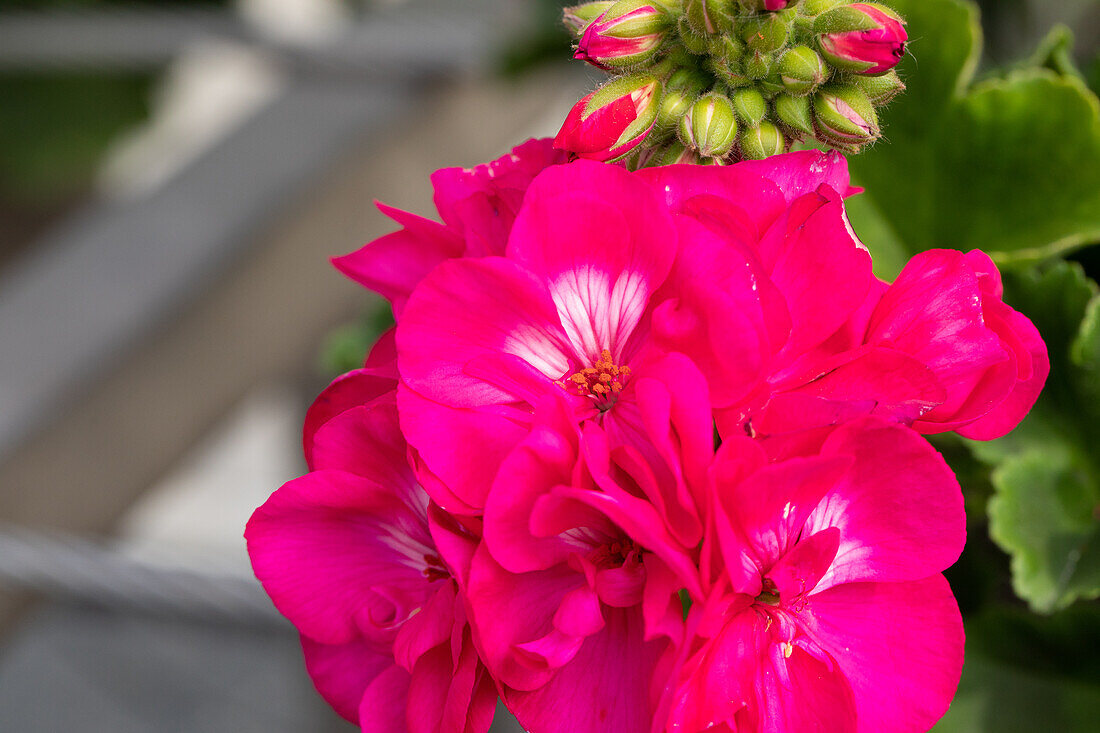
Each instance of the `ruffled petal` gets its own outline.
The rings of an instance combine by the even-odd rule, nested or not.
[[[960,613],[946,580],[939,574],[919,581],[904,583],[864,583],[840,585],[810,597],[808,610],[800,614],[798,623],[833,657],[854,692],[860,733],[876,733],[889,730],[899,733],[916,733],[929,730],[946,711],[955,693],[963,664],[964,634]]]
[[[893,582],[917,580],[946,569],[958,558],[966,539],[966,523],[961,490],[954,475],[937,451],[912,430],[872,418],[865,418],[842,426],[826,442],[821,453],[828,456],[849,456],[852,467],[809,517],[807,527],[815,531],[834,526],[841,531],[840,547],[832,567],[819,585],[820,590],[844,582],[865,581]]]

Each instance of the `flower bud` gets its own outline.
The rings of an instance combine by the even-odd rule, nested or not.
[[[574,55],[575,59],[582,60],[604,70],[623,68],[639,64],[653,57],[663,42],[671,23],[671,17],[661,6],[642,0],[620,0],[586,27]]]
[[[864,75],[881,75],[894,68],[903,56],[908,36],[904,28],[904,21],[898,14],[886,7],[873,3],[856,3],[852,5],[834,8],[818,17],[814,23],[814,32],[819,34],[818,43],[825,58],[833,65],[842,70]]]
[[[775,51],[786,45],[791,29],[790,17],[786,14],[766,14],[745,19],[738,23],[737,29],[740,37],[750,49],[765,52]]]
[[[656,124],[657,128],[664,130],[669,129],[675,129],[679,123],[694,103],[696,96],[695,92],[679,88],[670,88],[665,92],[658,109]]]
[[[784,127],[793,133],[792,136],[801,138],[814,136],[812,108],[810,96],[796,96],[786,93],[782,93],[775,98],[774,102],[776,116]]]
[[[707,55],[709,52],[709,36],[696,30],[688,21],[687,16],[681,16],[678,21],[678,25],[677,29],[684,47],[691,53],[695,55]]]
[[[745,130],[740,139],[742,159],[759,160],[785,152],[786,142],[783,135],[775,125],[765,121],[758,126]]]
[[[797,46],[786,51],[779,61],[776,70],[786,92],[798,96],[804,96],[812,93],[828,78],[829,70],[819,55],[812,49],[807,46]]]
[[[762,79],[768,75],[771,69],[772,57],[760,51],[756,51],[750,54],[746,54],[742,62],[742,70],[747,77],[754,80]]]
[[[678,140],[673,140],[664,147],[659,149],[655,153],[646,163],[646,167],[682,164],[699,164],[701,159],[693,148],[686,146]]]
[[[614,79],[599,89],[583,98],[573,107],[554,140],[555,148],[572,152],[581,157],[601,161],[615,160],[627,154],[644,140],[654,126],[662,93],[662,83],[651,75],[639,74]]]
[[[563,23],[569,32],[579,39],[588,25],[615,4],[615,0],[598,0],[564,8],[562,18]]]
[[[877,116],[873,105],[867,95],[854,85],[833,85],[824,87],[813,97],[813,109],[819,139],[841,149],[854,152],[861,146],[878,138],[880,133]]]
[[[711,57],[707,61],[707,66],[714,74],[719,79],[727,86],[731,88],[739,88],[753,85],[754,81],[745,74],[742,69],[742,64],[737,63],[731,64],[723,59]]]
[[[740,60],[744,52],[744,44],[736,38],[730,35],[711,36],[708,45],[708,52],[711,57],[721,59],[731,66],[735,66]]]
[[[737,13],[734,0],[684,0],[684,13],[693,29],[700,34],[713,35],[732,31]]]
[[[717,93],[711,93],[705,95],[695,102],[682,119],[678,128],[680,140],[686,145],[692,147],[705,157],[721,157],[728,153],[736,139],[737,133],[737,124],[732,105],[729,99]]]
[[[904,83],[900,79],[894,69],[881,76],[864,76],[858,75],[853,78],[854,83],[866,94],[875,106],[885,105],[906,88]]]
[[[766,115],[766,104],[762,93],[755,88],[739,89],[732,95],[731,100],[736,115],[749,127],[756,127]]]

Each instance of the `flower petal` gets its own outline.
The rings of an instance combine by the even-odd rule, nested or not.
[[[912,430],[871,417],[858,420],[837,429],[821,449],[824,456],[849,456],[853,461],[847,474],[824,498],[807,521],[807,528],[816,531],[832,526],[841,530],[840,547],[832,567],[819,585],[820,590],[839,583],[862,581],[913,581],[944,570],[957,559],[965,542],[966,530],[962,494],[955,476],[936,450]]]
[[[854,691],[860,733],[875,733],[886,730],[902,733],[927,732],[946,711],[955,693],[963,664],[964,633],[960,613],[948,584],[940,574],[919,581],[904,583],[861,583],[840,585],[812,596],[808,610],[799,616],[799,624],[833,656]]]

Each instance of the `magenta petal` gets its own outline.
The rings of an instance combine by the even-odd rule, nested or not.
[[[995,379],[985,378],[987,369],[1008,361],[1009,356],[996,334],[985,326],[978,277],[968,265],[963,254],[952,250],[931,250],[914,256],[886,292],[873,313],[868,328],[867,343],[883,342],[920,360],[934,372],[947,391],[946,402],[924,417],[925,421],[972,420],[986,413],[1010,391],[1015,380],[1015,371],[1010,367],[995,373]]]
[[[601,609],[600,599],[594,589],[588,586],[581,586],[567,593],[563,596],[554,618],[554,627],[567,635],[577,637],[585,637],[596,633],[602,629],[605,624]]]
[[[410,674],[398,666],[393,666],[375,678],[365,692],[359,708],[359,722],[362,733],[410,733],[406,723],[410,680]]]
[[[776,399],[768,406],[770,415],[753,423],[763,433],[783,432],[798,427],[808,427],[831,423],[811,422],[789,410],[784,416],[778,408],[783,396],[794,395],[820,398],[833,404],[866,405],[864,412],[909,424],[944,401],[948,394],[930,369],[914,357],[890,348],[865,346],[827,360],[817,359],[809,364],[801,378],[802,384]]]
[[[577,354],[593,362],[608,348],[616,362],[624,357],[623,349],[640,322],[650,296],[665,279],[676,253],[676,236],[669,214],[649,187],[622,168],[583,160],[546,170],[533,181],[509,239],[508,256],[545,279],[563,325]]]
[[[853,691],[844,676],[832,665],[807,653],[799,645],[794,645],[789,658],[783,658],[784,653],[779,645],[773,645],[759,673],[756,696],[756,707],[745,716],[747,724],[744,729],[770,733],[854,733],[865,730],[887,730],[883,728],[863,729],[854,698]]]
[[[253,514],[244,533],[255,573],[278,609],[305,634],[324,644],[346,643],[362,634],[378,639],[392,639],[397,626],[422,606],[430,593],[429,583],[415,564],[433,551],[425,519],[388,488],[354,475],[337,471],[316,471],[283,485]],[[399,546],[387,542],[394,536],[403,538]]]
[[[852,457],[851,468],[837,486],[827,495],[806,522],[813,531],[836,526],[842,533],[836,560],[818,588],[854,581],[913,581],[944,570],[958,558],[965,541],[966,532],[962,493],[956,478],[941,456],[923,439],[908,428],[867,417],[839,428],[825,443],[822,454]]]
[[[526,435],[530,427],[488,407],[454,408],[428,399],[402,384],[399,388],[397,398],[402,429],[406,437],[437,481],[426,481],[424,487],[441,507],[456,513],[478,513],[484,506],[490,487],[503,460]],[[456,497],[461,506],[449,500]]]
[[[517,397],[466,372],[467,363],[479,356],[501,352],[517,356],[547,376],[548,383],[563,377],[571,367],[567,356],[571,351],[544,283],[511,260],[493,257],[476,260],[458,260],[442,264],[423,281],[410,299],[397,330],[399,368],[406,383],[425,397],[457,408],[515,401]]]
[[[370,406],[357,407],[344,411],[324,424],[314,436],[313,462],[316,470],[341,470],[365,477],[381,485],[391,488],[395,494],[406,498],[408,502],[419,502],[424,493],[419,489],[407,460],[407,446],[401,434],[396,409],[392,401],[378,402]]]
[[[485,664],[499,682],[520,689],[534,689],[544,684],[554,674],[559,658],[570,658],[582,640],[562,633],[553,626],[554,618],[564,596],[585,582],[584,576],[562,564],[547,570],[518,574],[509,573],[494,560],[483,545],[474,556],[467,595]]]
[[[413,289],[435,266],[448,259],[461,256],[463,249],[462,240],[438,223],[379,204],[381,211],[404,227],[401,231],[384,236],[349,254],[333,259],[333,263],[343,274],[367,288],[378,293],[393,303],[395,312],[399,314]]]
[[[781,598],[794,598],[815,588],[835,559],[840,539],[840,531],[833,526],[801,538],[767,573],[767,577],[775,584],[776,590]]]
[[[735,566],[733,559],[744,550],[749,550],[761,569],[769,567],[786,553],[796,542],[806,520],[823,496],[833,489],[849,469],[852,460],[845,456],[823,456],[806,458],[797,458],[766,466],[733,487],[717,483],[715,501],[740,530],[748,545],[747,549],[737,546],[722,548],[729,566]]]
[[[684,244],[670,280],[670,286],[662,293],[668,298],[654,309],[652,320],[652,336],[654,343],[664,350],[681,352],[691,358],[706,377],[715,405],[726,405],[742,397],[753,388],[760,378],[763,364],[773,352],[769,324],[771,313],[766,313],[760,300],[762,289],[774,289],[737,249],[725,242],[714,232],[693,219],[678,217],[677,222]]]
[[[772,241],[767,251],[761,242],[763,258],[774,261],[770,280],[785,298],[792,325],[791,334],[783,353],[792,359],[828,339],[862,305],[873,280],[870,255],[853,233],[839,198],[831,189],[823,189],[795,201],[786,215],[776,222],[766,239]]]
[[[803,195],[814,192],[822,185],[826,185],[846,198],[861,191],[851,186],[847,161],[838,151],[825,152],[809,150],[768,157],[758,161],[742,161],[736,167],[765,178],[776,184],[789,202]]]
[[[939,574],[916,582],[844,584],[811,596],[808,612],[800,615],[799,623],[833,656],[855,693],[860,733],[896,732],[915,733],[926,731],[945,713],[955,693],[963,661],[964,633],[960,613],[946,580]]]
[[[407,620],[398,631],[394,644],[394,657],[396,662],[411,673],[418,660],[433,648],[448,642],[456,622],[456,603],[461,602],[457,599],[455,585],[450,582],[435,583],[434,593],[420,611]]]
[[[336,712],[349,721],[357,723],[361,701],[368,686],[381,673],[394,666],[393,656],[360,639],[337,645],[320,644],[302,635],[301,641],[306,668],[317,690]]]
[[[365,405],[390,392],[396,387],[396,380],[380,376],[367,368],[349,372],[334,379],[318,396],[307,411],[303,427],[303,448],[307,463],[312,468],[313,437],[316,432],[323,424],[338,414],[352,407]]]
[[[977,440],[988,440],[1000,437],[1016,427],[1034,404],[1045,384],[1050,371],[1050,362],[1046,346],[1038,331],[1029,319],[1000,301],[988,296],[982,302],[987,324],[1012,351],[1017,373],[1017,381],[1009,395],[979,419],[959,428],[958,432],[965,437]]]
[[[536,536],[532,531],[532,514],[537,499],[551,491],[557,485],[569,482],[577,459],[576,446],[551,428],[538,426],[504,461],[488,497],[485,510],[485,545],[494,558],[507,570],[518,573],[546,569],[564,560],[571,549],[556,536]]]
[[[590,733],[594,731],[647,731],[652,717],[649,698],[649,686],[658,657],[667,644],[662,641],[643,642],[644,624],[638,609],[612,609],[607,611],[607,626],[600,632],[587,638],[571,662],[560,669],[546,684],[531,692],[505,689],[504,700],[526,731],[533,733]]]
[[[691,731],[710,730],[711,725],[725,725],[728,731],[757,731],[769,733],[856,733],[856,717],[852,691],[839,671],[785,640],[771,618],[766,618],[751,609],[726,617],[721,632],[703,646],[700,652],[684,666],[682,674],[685,679],[675,695],[669,729]]]
[[[674,214],[684,213],[689,202],[694,198],[702,195],[711,196],[730,202],[753,202],[745,210],[752,220],[757,231],[762,232],[780,215],[786,206],[784,192],[773,182],[739,164],[732,166],[715,166],[675,165],[640,169],[635,175],[648,183],[664,199],[664,203]]]

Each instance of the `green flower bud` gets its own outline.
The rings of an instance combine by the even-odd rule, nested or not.
[[[766,99],[770,99],[785,91],[785,89],[779,76],[775,73],[771,73],[766,77],[757,81],[756,85]]]
[[[786,51],[777,64],[777,71],[783,86],[788,93],[798,96],[809,95],[819,87],[828,77],[830,71],[820,56],[811,48],[807,46],[797,46]]]
[[[675,129],[680,121],[692,106],[696,98],[696,92],[685,89],[668,89],[661,101],[657,115],[656,126],[660,129]]]
[[[722,59],[712,57],[708,59],[707,66],[725,85],[731,88],[738,88],[752,85],[754,81],[742,72],[741,64],[730,64]]]
[[[676,70],[668,79],[665,84],[666,89],[670,90],[674,89],[678,89],[686,91],[694,95],[702,92],[707,85],[707,80],[700,71],[690,67],[681,67]]]
[[[854,152],[864,145],[877,139],[880,134],[877,115],[874,106],[868,96],[856,86],[851,84],[837,84],[824,87],[817,92],[813,99],[813,107],[818,138],[840,149]]]
[[[684,13],[692,27],[701,34],[714,35],[732,31],[738,10],[736,6],[735,0],[684,0]]]
[[[785,152],[786,146],[786,140],[778,128],[774,125],[765,121],[758,126],[748,129],[743,132],[740,140],[742,159],[759,160]]]
[[[689,22],[686,16],[681,16],[678,21],[678,25],[677,30],[685,48],[691,53],[695,55],[707,55],[709,52],[708,41],[708,36],[695,30]]]
[[[593,2],[589,2],[574,6],[563,8],[562,20],[567,29],[577,38],[581,37],[586,27],[614,4],[614,0],[600,0]]]
[[[777,96],[774,101],[776,115],[783,126],[795,135],[791,136],[801,138],[814,136],[813,121],[811,98],[807,96],[796,96],[786,93]]]
[[[745,122],[748,127],[756,127],[763,119],[766,113],[766,104],[763,96],[760,91],[754,88],[739,90],[733,94],[731,100],[733,108],[739,119]]]
[[[698,99],[685,116],[681,119],[679,127],[679,137],[684,144],[692,147],[705,157],[721,157],[728,153],[736,139],[737,131],[737,124],[732,105],[729,99],[717,93],[709,93]]]
[[[665,146],[655,151],[655,155],[646,162],[646,167],[684,164],[698,164],[703,163],[694,149],[677,140],[673,140]]]
[[[881,76],[854,76],[853,81],[868,97],[875,106],[885,105],[906,88],[905,84],[899,78],[896,71],[892,70]]]
[[[742,61],[742,72],[751,79],[757,80],[765,78],[769,73],[771,68],[772,60],[771,56],[765,54],[760,51],[756,51],[751,54],[746,54]]]
[[[708,46],[709,56],[716,58],[720,58],[732,66],[739,62],[744,52],[744,44],[736,38],[730,35],[711,36]]]
[[[775,51],[786,45],[791,29],[791,15],[786,13],[769,13],[762,15],[748,18],[739,23],[737,29],[740,37],[750,49],[765,52]]]

